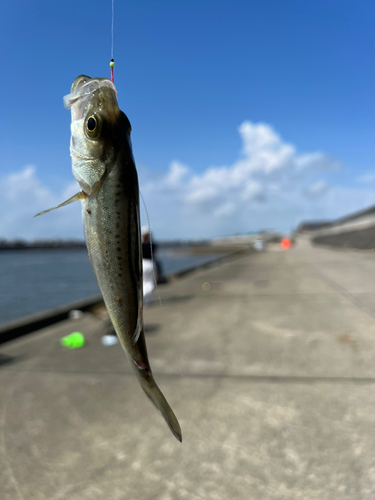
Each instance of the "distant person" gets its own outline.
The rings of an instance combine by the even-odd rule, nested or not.
[[[145,259],[152,260],[152,256],[153,257],[155,261],[155,254],[157,250],[157,245],[153,242],[151,246],[150,237],[150,232],[148,227],[144,225],[141,229],[142,241],[142,249],[143,259]]]
[[[153,241],[151,245],[151,237],[149,228],[146,226],[141,228],[142,240],[143,271],[143,290],[144,300],[146,304],[150,303],[153,290],[155,286],[155,281],[159,283],[161,276],[161,268],[160,263],[157,257],[157,245]]]

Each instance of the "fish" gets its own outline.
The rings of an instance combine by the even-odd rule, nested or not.
[[[64,106],[71,109],[71,133],[70,152],[72,160],[72,172],[81,190],[66,201],[57,206],[39,213],[38,216],[80,200],[82,205],[82,216],[86,243],[90,260],[109,315],[117,335],[133,370],[145,394],[162,414],[174,436],[182,443],[181,427],[174,413],[154,379],[147,353],[143,320],[143,294],[139,191],[138,178],[131,143],[131,125],[125,113],[119,109],[116,88],[108,78],[91,78],[81,74],[73,81],[70,94],[64,97]]]

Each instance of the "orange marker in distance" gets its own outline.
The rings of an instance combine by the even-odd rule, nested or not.
[[[283,250],[287,250],[290,249],[291,245],[291,240],[288,238],[283,238],[280,243],[281,247]]]

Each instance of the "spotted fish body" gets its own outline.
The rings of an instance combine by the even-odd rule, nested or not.
[[[147,396],[161,412],[172,432],[178,440],[182,441],[181,430],[177,419],[155,381],[149,363],[145,340],[142,311],[143,305],[139,199],[138,179],[130,141],[131,126],[125,114],[118,108],[116,91],[113,83],[106,79],[93,79],[81,75],[74,80],[70,94],[64,98],[66,107],[70,107],[72,112],[71,141],[72,172],[82,191],[60,206],[67,204],[80,199],[82,203],[82,215],[86,242],[90,258],[108,313],[131,366]]]

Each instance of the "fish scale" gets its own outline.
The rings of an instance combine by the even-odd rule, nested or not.
[[[138,232],[138,221],[134,213],[138,202],[136,192],[126,192],[126,179],[130,177],[128,172],[122,168],[121,157],[108,174],[100,189],[98,195],[82,201],[82,214],[86,243],[99,286],[109,314],[116,330],[127,332],[124,338],[119,337],[122,344],[127,343],[127,338],[131,340],[136,330],[138,318],[138,300],[139,290],[142,285],[142,278],[138,255],[140,251]]]

